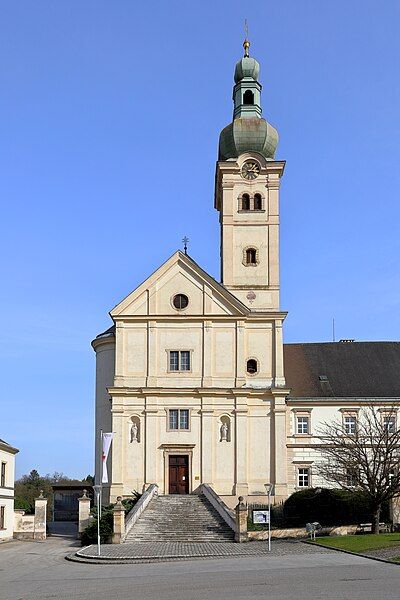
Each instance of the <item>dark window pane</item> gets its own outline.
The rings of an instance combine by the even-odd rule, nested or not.
[[[241,209],[244,210],[250,210],[250,198],[249,194],[245,193],[242,196],[242,204]]]
[[[247,372],[251,374],[252,374],[256,373],[258,369],[257,362],[255,359],[251,359],[247,361]]]
[[[179,354],[181,355],[181,359],[180,370],[185,371],[189,371],[190,369],[190,352],[188,351],[183,351]]]
[[[256,251],[254,248],[250,248],[246,250],[246,263],[249,264],[256,264]]]
[[[170,351],[170,371],[178,371],[179,369],[179,352],[177,351]]]
[[[186,295],[182,294],[177,294],[173,299],[173,304],[175,308],[181,310],[187,307],[188,305],[188,298]]]
[[[177,409],[173,409],[169,411],[169,428],[172,429],[178,429],[178,411]]]
[[[180,413],[180,429],[189,429],[189,411],[185,409],[179,411]]]
[[[254,210],[262,210],[262,198],[260,194],[256,193],[254,196]]]

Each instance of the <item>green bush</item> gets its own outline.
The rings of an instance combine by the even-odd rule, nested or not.
[[[355,524],[372,521],[372,508],[371,501],[364,492],[351,492],[339,489],[311,488],[292,494],[285,502],[283,508],[283,521],[286,527],[304,527],[306,523],[316,521],[325,526]],[[389,508],[386,504],[381,514],[381,521],[389,521]]]
[[[114,504],[110,504],[102,508],[100,522],[100,539],[101,543],[108,543],[113,533],[113,512]],[[81,539],[82,545],[97,544],[97,507],[95,506],[91,511],[93,519],[82,533]],[[140,498],[142,496],[138,492],[134,491],[131,498],[124,499],[122,503],[126,510],[126,515],[130,511]]]
[[[110,510],[106,512],[103,512],[100,521],[100,539],[101,543],[108,543],[113,533],[113,514]],[[82,533],[81,539],[82,545],[86,546],[92,544],[96,544],[98,540],[97,539],[97,513],[95,517]]]

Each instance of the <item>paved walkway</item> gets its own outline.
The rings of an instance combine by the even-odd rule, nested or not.
[[[65,555],[82,549],[77,542],[57,536],[42,542],[13,542],[0,545],[0,600],[80,600],[85,599],[108,600],[112,599],[125,600],[228,600],[308,600],[312,599],[323,600],[399,600],[400,578],[400,569],[398,565],[393,565],[339,552],[328,552],[299,543],[273,542],[271,555],[218,557],[186,560],[182,559],[166,559],[155,561],[142,561],[138,564],[130,564],[129,560],[122,564],[92,561],[92,565],[65,561]],[[244,546],[250,548],[256,541],[246,545],[233,544],[236,548]],[[281,555],[285,546],[288,552],[286,556]]]
[[[168,543],[146,542],[127,543],[118,545],[101,545],[101,556],[98,556],[98,549],[96,545],[92,545],[79,550],[76,554],[79,558],[84,559],[88,562],[97,561],[107,561],[136,562],[155,560],[185,559],[194,558],[257,556],[270,555],[267,542],[255,542],[245,543],[190,543],[172,542]],[[271,555],[278,556],[320,553],[331,553],[332,551],[294,541],[273,541]]]

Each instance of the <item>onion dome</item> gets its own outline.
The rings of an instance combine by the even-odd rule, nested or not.
[[[234,79],[235,83],[239,82],[243,79],[249,79],[257,80],[259,75],[260,66],[257,60],[253,58],[248,56],[244,56],[241,60],[237,62],[235,69]]]
[[[261,98],[261,91],[262,87],[258,80],[260,66],[257,60],[249,56],[250,42],[246,39],[243,45],[245,52],[244,57],[236,64],[234,77],[235,83],[233,91],[234,110],[232,122],[221,131],[219,145],[219,160],[225,160],[238,157],[245,152],[256,151],[269,160],[274,159],[278,140],[278,131],[262,117]]]

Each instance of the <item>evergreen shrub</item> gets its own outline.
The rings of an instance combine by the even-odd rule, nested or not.
[[[285,502],[283,506],[283,521],[286,527],[304,527],[307,522],[318,522],[324,526],[337,526],[351,524],[357,524],[372,521],[372,506],[371,501],[365,492],[356,491],[352,492],[340,489],[310,488],[293,493]],[[381,521],[387,522],[389,518],[389,508],[386,504],[381,514]]]
[[[109,543],[113,533],[113,509],[116,504],[109,504],[109,505],[102,507],[100,522],[100,540],[102,544]],[[97,544],[97,508],[96,506],[90,511],[93,518],[91,522],[87,526],[82,533],[81,538],[82,545],[85,546],[92,544]],[[123,500],[122,503],[126,510],[126,516],[140,498],[142,495],[134,490],[131,497]]]

